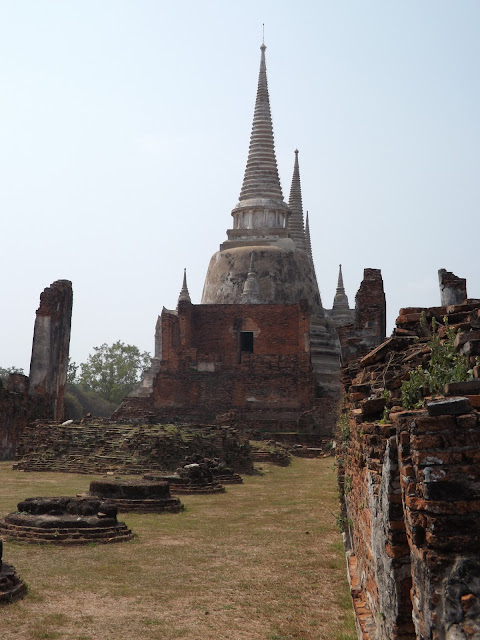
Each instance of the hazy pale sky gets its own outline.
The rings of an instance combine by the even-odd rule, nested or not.
[[[231,211],[237,202],[246,163],[259,66],[262,26],[265,22],[267,69],[278,164],[284,195],[288,200],[295,148],[299,149],[304,209],[309,211],[314,259],[324,306],[331,308],[340,262],[351,307],[365,267],[381,268],[387,299],[389,332],[400,307],[438,305],[437,270],[442,267],[468,279],[469,297],[480,297],[480,274],[478,269],[480,109],[480,4],[479,0],[315,0],[170,1],[158,0],[0,0],[0,162],[1,262],[0,367],[16,365],[28,371],[35,314],[41,291],[56,279],[71,279],[74,291],[71,357],[84,362],[94,346],[121,340],[152,352],[154,327],[163,306],[175,308],[185,266],[192,302],[199,303],[208,262],[231,226]]]

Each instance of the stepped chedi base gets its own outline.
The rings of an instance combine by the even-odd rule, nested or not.
[[[8,514],[5,518],[0,520],[0,533],[4,539],[12,541],[32,543],[47,543],[59,545],[78,545],[90,543],[109,543],[126,541],[133,539],[133,532],[122,522],[117,522],[117,507],[111,503],[106,502],[99,499],[82,497],[41,497],[39,498],[29,498],[19,503],[17,512]]]
[[[136,479],[132,480],[122,479],[107,480],[91,481],[89,495],[99,497],[112,503],[121,511],[130,511],[164,513],[177,513],[183,510],[184,506],[178,498],[173,498],[170,494],[169,482],[164,479],[160,480]]]
[[[197,483],[193,482],[187,477],[182,477],[176,474],[166,475],[145,474],[143,479],[157,481],[167,481],[170,487],[171,492],[178,495],[199,494],[208,494],[225,493],[225,487],[215,481],[208,483]]]
[[[14,567],[6,563],[2,562],[3,548],[3,544],[0,540],[0,604],[9,604],[24,597],[27,591],[27,587],[15,571]]]
[[[163,477],[163,479],[168,480],[172,493],[185,494],[198,493],[202,494],[223,493],[225,489],[214,475],[214,470],[219,472],[224,471],[230,471],[233,477],[233,472],[224,465],[220,465],[218,461],[203,457],[198,454],[186,457],[184,461],[177,470],[175,474]],[[144,478],[149,479],[160,479],[155,476],[145,474]]]

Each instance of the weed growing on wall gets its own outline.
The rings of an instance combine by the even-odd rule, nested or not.
[[[408,380],[402,383],[402,406],[407,409],[418,408],[424,406],[424,396],[430,394],[434,396],[443,394],[445,384],[452,382],[457,382],[469,380],[472,374],[469,368],[468,358],[458,353],[454,345],[456,334],[454,329],[449,326],[448,320],[445,316],[446,337],[442,340],[438,335],[436,319],[432,318],[432,326],[431,339],[427,346],[430,350],[430,360],[428,368],[424,369],[421,365],[412,371]]]

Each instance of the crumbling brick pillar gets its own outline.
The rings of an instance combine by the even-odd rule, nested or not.
[[[441,306],[459,305],[467,302],[467,298],[466,279],[457,277],[456,275],[443,269],[439,269],[438,274],[441,299]]]
[[[36,312],[30,371],[29,395],[36,399],[45,402],[52,419],[59,421],[63,420],[64,414],[64,399],[69,350],[73,296],[71,282],[66,280],[58,280],[44,290],[40,297],[40,305]]]
[[[382,278],[380,269],[365,268],[364,271],[364,278],[356,295],[355,302],[355,323],[357,328],[367,328],[371,329],[378,345],[385,339],[386,331],[386,304]]]
[[[386,303],[381,270],[377,269],[368,268],[364,270],[364,277],[355,298],[355,323],[337,328],[337,332],[341,348],[341,355],[342,365],[355,360],[383,342],[386,334]]]

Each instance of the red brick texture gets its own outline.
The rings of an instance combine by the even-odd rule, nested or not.
[[[442,322],[445,315],[463,332],[457,335],[458,349],[475,338],[480,302],[475,300],[464,305],[430,309],[402,309],[394,336],[356,362],[351,363],[342,370],[346,396],[345,410],[337,444],[342,510],[352,592],[360,638],[399,640],[461,640],[480,636],[480,413],[464,397],[461,415],[456,415],[458,398],[448,396],[464,389],[475,399],[479,396],[476,380],[445,386],[446,398],[427,405],[427,409],[404,411],[399,408],[401,381],[409,378],[409,371],[420,364],[426,367],[429,358],[422,316]],[[431,415],[440,406],[443,415]]]
[[[162,353],[160,370],[154,379],[152,393],[147,398],[127,398],[115,414],[116,419],[124,419],[148,411],[160,420],[171,419],[190,421],[210,422],[218,416],[232,411],[242,418],[246,429],[275,431],[295,428],[301,414],[313,408],[315,389],[315,380],[310,360],[309,345],[309,315],[306,303],[283,305],[193,305],[186,301],[180,301],[177,315],[167,311],[162,314]],[[253,352],[241,351],[241,332],[250,332],[253,336]],[[242,428],[237,418],[236,427]]]
[[[355,323],[337,328],[342,354],[342,363],[352,362],[379,344],[385,339],[386,329],[386,303],[381,272],[377,269],[364,269],[364,278],[356,295],[355,304]]]

